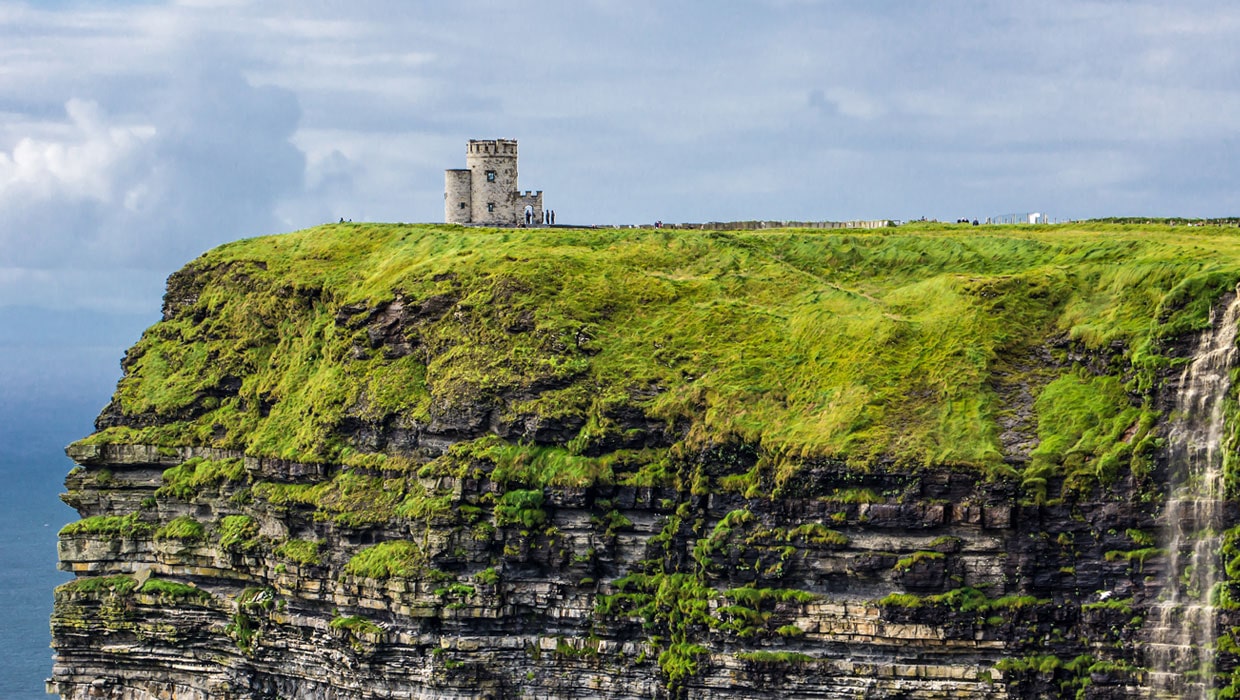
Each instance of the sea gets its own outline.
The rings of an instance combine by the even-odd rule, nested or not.
[[[52,664],[49,627],[53,588],[71,577],[56,570],[56,533],[65,523],[76,519],[76,513],[59,500],[65,474],[74,465],[63,454],[63,445],[89,433],[93,415],[100,407],[62,402],[46,403],[34,402],[8,404],[0,409],[0,613],[4,620],[0,627],[0,698],[11,700],[46,698],[43,682],[50,674]]]
[[[154,312],[115,314],[21,308],[0,308],[0,700],[45,700],[44,681],[51,675],[50,620],[54,588],[72,577],[57,570],[56,540],[60,527],[77,518],[77,513],[60,501],[64,477],[74,465],[63,453],[66,444],[91,434],[95,417],[109,400],[120,374],[119,359],[154,319]]]

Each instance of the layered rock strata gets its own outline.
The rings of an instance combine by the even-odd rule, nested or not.
[[[53,629],[58,660],[50,687],[66,698],[178,698],[753,697],[777,687],[781,697],[1029,697],[1036,687],[1089,682],[1091,697],[1133,697],[1133,676],[1054,668],[1032,675],[1009,661],[1033,655],[1090,656],[1124,670],[1135,661],[1133,613],[1081,602],[1142,595],[1142,565],[1105,554],[1133,547],[1124,532],[1151,525],[1148,514],[1121,498],[1054,508],[1016,505],[1010,490],[949,473],[858,475],[823,464],[799,492],[775,499],[628,487],[549,488],[528,523],[510,522],[495,507],[497,493],[486,479],[413,481],[447,505],[429,519],[396,516],[362,526],[327,520],[311,506],[277,501],[262,484],[289,484],[289,466],[210,450],[105,446],[70,450],[82,468],[70,477],[68,499],[86,519],[133,518],[109,532],[66,532],[59,547],[62,566],[81,577],[58,590]],[[243,472],[184,500],[161,492],[164,472],[191,460],[240,460]],[[410,569],[373,578],[350,573],[349,560],[381,543],[410,542]],[[393,488],[405,475],[355,475],[355,488]],[[176,521],[202,524],[181,537],[167,530]],[[329,483],[341,473],[312,470],[311,484]],[[288,547],[289,542],[312,543],[313,557]]]

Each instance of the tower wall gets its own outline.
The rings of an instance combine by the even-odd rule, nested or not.
[[[523,206],[520,211],[516,205],[517,194],[517,141],[500,139],[496,140],[471,140],[468,145],[466,164],[471,174],[471,195],[472,223],[514,225],[523,220]]]
[[[445,171],[445,223],[467,224],[472,222],[471,171],[466,169],[451,169]]]

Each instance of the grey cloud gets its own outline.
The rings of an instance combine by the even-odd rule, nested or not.
[[[201,251],[213,244],[241,236],[267,233],[275,223],[271,213],[276,201],[301,191],[305,157],[290,141],[301,115],[295,96],[279,87],[251,87],[235,69],[223,69],[191,76],[173,86],[155,123],[157,135],[151,153],[152,167],[147,175],[153,198],[154,217],[143,211],[142,220],[151,229],[150,236],[170,243],[161,262],[167,263]]]
[[[62,269],[69,276],[111,265],[161,277],[211,246],[235,238],[272,232],[278,224],[273,212],[280,198],[301,193],[305,157],[290,141],[301,117],[295,96],[282,88],[249,86],[235,66],[219,65],[210,69],[180,73],[156,89],[158,108],[141,125],[125,125],[101,110],[78,107],[92,115],[88,121],[75,116],[66,142],[32,138],[18,143],[9,154],[0,153],[0,198],[7,215],[0,225],[1,269],[29,271],[23,284],[0,285],[0,305],[22,302],[23,289],[30,299],[59,296],[41,272]],[[126,304],[120,300],[87,300],[88,304]],[[6,161],[13,176],[6,185],[2,179]]]
[[[10,255],[7,264],[49,265],[54,259],[69,264],[138,264],[162,270],[214,244],[246,234],[263,233],[274,223],[269,213],[278,198],[300,191],[305,156],[290,142],[300,115],[294,95],[278,88],[254,88],[232,67],[181,76],[160,92],[160,107],[141,128],[125,130],[112,123],[88,124],[75,120],[79,131],[70,142],[35,141],[26,146],[45,155],[40,177],[14,182],[0,192],[9,215],[0,226],[0,237]],[[102,191],[83,192],[81,180],[102,180]],[[20,145],[9,156],[10,162],[19,156]]]

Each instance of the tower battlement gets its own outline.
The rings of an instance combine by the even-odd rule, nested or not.
[[[450,223],[507,226],[542,224],[543,219],[542,191],[522,191],[518,189],[517,166],[518,145],[516,139],[470,140],[467,145],[465,169],[445,169],[445,222]]]
[[[517,140],[511,139],[476,140],[471,139],[468,143],[467,155],[510,157],[516,158],[518,154]]]

